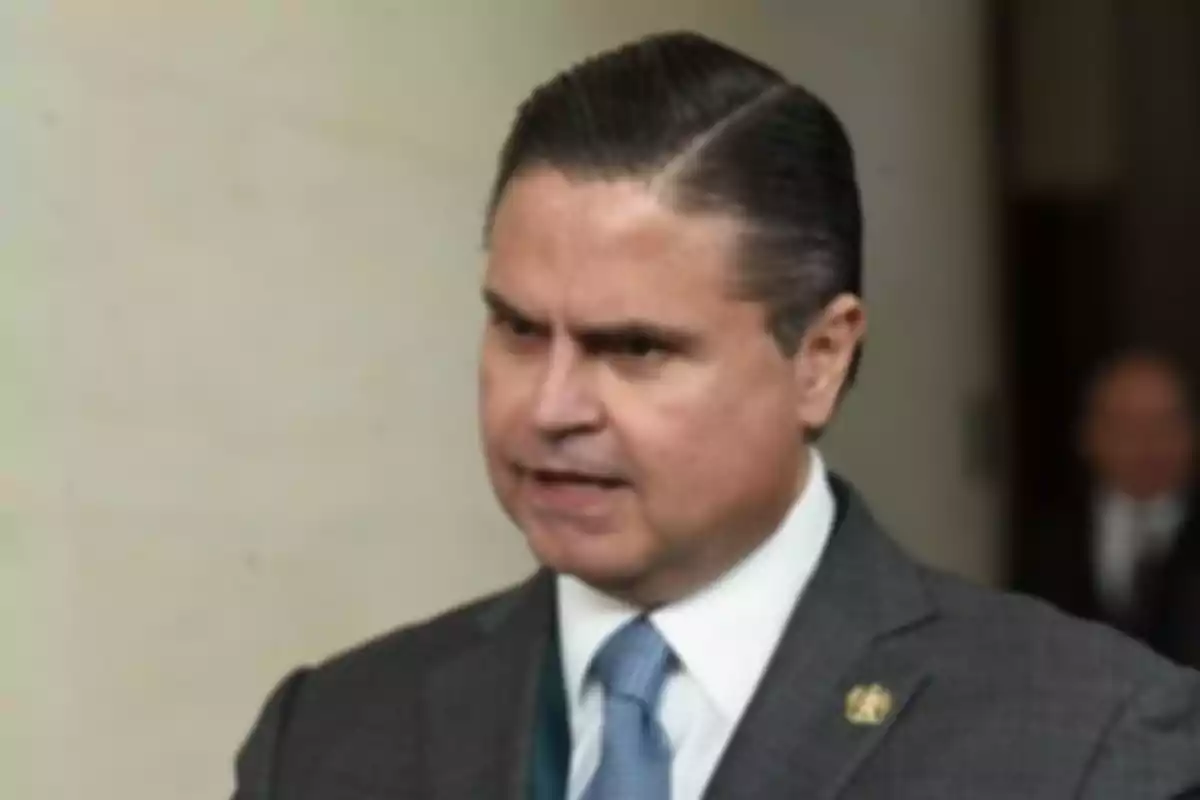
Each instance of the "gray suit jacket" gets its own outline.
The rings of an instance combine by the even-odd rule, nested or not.
[[[825,556],[708,788],[707,800],[861,799],[1012,800],[1200,798],[1200,675],[1175,667],[1108,629],[1068,618],[1036,601],[979,589],[914,564],[882,533],[854,493],[838,480],[839,520]],[[294,672],[277,687],[241,750],[235,800],[517,800],[525,796],[538,677],[554,623],[554,577],[542,572],[516,589],[388,635],[317,667]],[[881,724],[853,724],[845,698],[854,686],[877,684],[891,694],[892,708]]]

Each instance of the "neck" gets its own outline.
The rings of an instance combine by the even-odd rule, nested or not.
[[[1162,490],[1130,491],[1110,486],[1102,492],[1101,497],[1115,498],[1141,505],[1147,505],[1162,502],[1171,501],[1183,497],[1183,492],[1179,490],[1166,489]]]

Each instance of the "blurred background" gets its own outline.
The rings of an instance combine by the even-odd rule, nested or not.
[[[494,158],[516,105],[534,85],[584,55],[647,32],[684,27],[703,31],[768,61],[826,98],[846,122],[857,149],[867,217],[867,298],[872,327],[861,381],[824,446],[831,464],[862,487],[887,527],[920,558],[974,580],[1053,596],[1078,571],[1082,586],[1132,586],[1134,511],[1091,529],[1094,500],[1170,498],[1160,554],[1186,539],[1192,415],[1185,382],[1200,365],[1195,309],[1200,283],[1193,238],[1200,216],[1200,4],[1186,0],[576,0],[353,2],[338,0],[9,0],[0,5],[0,684],[0,797],[54,800],[200,800],[229,794],[232,757],[268,690],[287,669],[520,578],[533,566],[519,538],[494,508],[476,451],[474,377],[482,212]],[[1141,490],[1108,486],[1119,473]],[[1129,345],[1141,355],[1106,362]]]

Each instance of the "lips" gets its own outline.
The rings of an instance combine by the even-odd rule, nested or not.
[[[573,485],[590,486],[606,489],[616,489],[628,484],[622,478],[606,475],[568,470],[540,469],[527,470],[528,475],[537,482],[550,486],[569,486]]]
[[[532,509],[556,519],[583,519],[606,515],[611,512],[617,499],[623,490],[630,486],[629,482],[611,474],[567,469],[534,468],[524,469],[517,470],[522,478],[523,492]]]

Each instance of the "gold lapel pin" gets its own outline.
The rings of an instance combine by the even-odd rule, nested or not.
[[[887,719],[892,710],[894,703],[892,693],[878,683],[868,685],[857,685],[847,693],[845,707],[845,717],[851,724],[863,726],[879,726]]]

